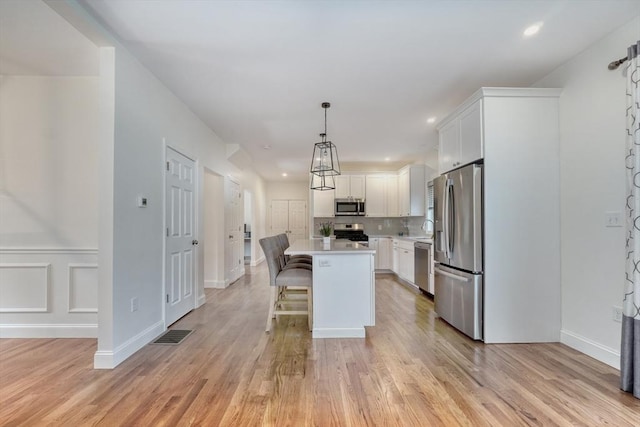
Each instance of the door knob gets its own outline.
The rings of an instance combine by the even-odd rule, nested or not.
[[[198,243],[198,240],[192,240],[192,245],[198,245],[199,241]]]

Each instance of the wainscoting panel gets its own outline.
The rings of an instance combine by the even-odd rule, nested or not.
[[[65,337],[97,337],[97,310],[98,280],[97,249],[73,248],[0,248],[0,337],[22,338]]]
[[[50,263],[0,263],[0,313],[35,313],[48,311],[48,294],[50,279],[49,275]]]
[[[97,302],[98,283],[97,264],[69,264],[68,269],[68,313],[97,313]]]

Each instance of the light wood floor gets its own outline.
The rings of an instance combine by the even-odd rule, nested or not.
[[[469,340],[435,317],[431,301],[388,276],[378,276],[376,326],[368,329],[366,339],[310,339],[305,317],[283,317],[268,335],[263,332],[268,302],[267,269],[264,263],[226,290],[207,290],[207,304],[179,321],[174,327],[196,330],[179,346],[148,345],[112,371],[92,370],[95,339],[0,340],[0,424],[7,426],[37,426],[41,425],[164,426],[196,425],[207,426],[454,426],[585,425],[640,426],[640,401],[618,390],[618,372],[561,344],[517,345],[485,345]]]

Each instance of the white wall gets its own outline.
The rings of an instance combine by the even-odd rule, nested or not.
[[[96,365],[103,367],[115,366],[163,330],[165,326],[163,321],[164,195],[164,158],[167,144],[198,161],[198,233],[203,232],[203,195],[204,167],[223,175],[239,172],[226,161],[224,143],[198,118],[127,51],[115,43],[115,114],[113,227],[113,280],[112,284],[113,306],[113,345],[111,350],[102,348]],[[197,298],[202,304],[204,293],[204,251],[198,251]],[[137,208],[136,199],[139,194],[148,198],[148,208]],[[135,297],[139,302],[139,310],[130,312],[130,300]]]
[[[202,248],[204,255],[204,287],[215,288],[224,288],[225,281],[224,274],[224,205],[222,201],[224,200],[224,178],[221,176],[209,171],[205,171],[204,175],[203,190],[204,208],[203,212],[204,216],[203,243]]]
[[[537,87],[562,87],[563,91],[560,101],[561,158],[561,266],[562,288],[562,342],[615,367],[619,367],[621,324],[612,321],[612,306],[621,306],[624,278],[624,228],[605,228],[605,211],[625,211],[625,79],[621,68],[616,71],[608,71],[607,64],[611,61],[625,56],[627,47],[640,38],[640,16],[629,23],[592,46],[535,84]],[[545,230],[539,230],[540,236],[544,237]]]
[[[98,120],[98,77],[0,76],[0,219],[0,337],[95,337],[97,333],[97,285],[98,205],[97,186],[98,142],[95,136]]]
[[[197,161],[197,233],[204,233],[204,169],[222,176],[249,177],[250,185],[259,190],[256,200],[264,201],[264,191],[259,179],[251,172],[243,173],[227,161],[225,143],[145,68],[76,2],[51,3],[54,9],[100,47],[99,111],[100,123],[94,132],[99,143],[99,177],[98,181],[100,210],[99,227],[98,348],[94,357],[94,367],[112,369],[164,330],[164,286],[163,281],[164,237],[164,160],[166,147],[170,146]],[[204,249],[197,252],[196,292],[197,304],[204,303]],[[140,194],[148,199],[148,208],[137,208],[136,199]],[[132,313],[130,309],[132,297],[138,298],[140,308]],[[264,206],[257,206],[257,212],[264,212]]]
[[[265,181],[253,171],[244,171],[243,178],[244,189],[252,194],[252,203],[251,222],[252,226],[251,255],[251,266],[255,266],[264,261],[264,255],[259,244],[259,239],[267,236],[267,223],[266,221],[268,208],[267,193],[267,187]]]

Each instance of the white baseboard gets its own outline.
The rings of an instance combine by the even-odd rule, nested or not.
[[[250,262],[250,266],[254,267],[259,265],[261,263],[265,261],[265,259],[264,255],[259,258]]]
[[[196,308],[198,308],[205,304],[206,302],[206,296],[207,295],[203,294],[199,296],[197,300]]]
[[[564,344],[597,360],[619,370],[620,368],[620,353],[613,349],[602,345],[578,334],[565,330],[561,330],[561,336],[560,341]]]
[[[97,338],[98,328],[98,324],[0,324],[0,338]]]
[[[312,338],[365,338],[365,328],[364,327],[360,328],[314,328],[312,332]]]
[[[94,369],[113,369],[118,365],[147,344],[166,330],[163,321],[160,321],[131,338],[113,351],[97,351],[94,355]]]
[[[210,288],[223,289],[229,286],[229,285],[228,281],[222,280],[223,281],[217,280],[205,280],[204,283],[204,287],[206,288]]]

